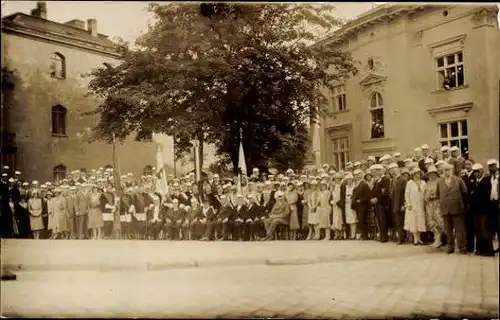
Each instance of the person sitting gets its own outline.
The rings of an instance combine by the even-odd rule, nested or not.
[[[280,191],[276,191],[275,196],[276,202],[269,214],[268,218],[264,220],[265,227],[267,235],[263,240],[271,240],[278,225],[283,225],[288,226],[289,223],[290,207],[286,201],[284,196],[284,192]]]
[[[234,217],[234,210],[229,200],[228,196],[222,194],[220,198],[221,202],[221,207],[220,207],[216,217],[216,231],[218,235],[220,240],[228,240],[230,237],[232,224]]]

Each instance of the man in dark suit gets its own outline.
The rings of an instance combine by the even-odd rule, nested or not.
[[[484,176],[484,170],[481,164],[473,164],[473,173],[475,178],[470,185],[471,188],[470,193],[470,210],[473,215],[475,224],[476,244],[476,254],[486,256],[494,256],[493,241],[493,237],[490,226],[491,224],[490,206],[489,206],[491,190],[491,180]]]
[[[471,203],[470,204],[472,193],[476,186],[475,180],[477,175],[473,174],[472,165],[471,160],[465,160],[465,170],[461,173],[461,177],[465,184],[467,188],[467,194],[464,199],[464,203],[466,208],[465,217],[465,224],[467,247],[467,252],[471,253],[474,252],[475,244],[475,233],[476,229],[475,226],[474,215],[470,207]]]
[[[374,178],[374,186],[372,192],[372,199],[370,200],[375,209],[376,218],[378,221],[380,236],[380,242],[384,243],[388,241],[388,229],[391,224],[391,220],[392,216],[390,212],[390,198],[389,194],[390,190],[390,179],[384,175],[384,168],[381,164],[372,166],[372,171]]]
[[[439,180],[437,186],[437,197],[440,203],[440,210],[444,220],[447,243],[447,253],[453,253],[455,250],[455,237],[459,252],[464,254],[467,253],[464,217],[465,215],[465,209],[464,198],[467,194],[467,188],[462,179],[454,175],[453,169],[454,169],[453,165],[447,163],[443,165],[444,177]]]
[[[220,207],[216,216],[216,229],[220,240],[229,240],[231,233],[231,229],[235,213],[234,214],[234,209],[231,204],[227,195],[221,195],[220,197],[221,203],[221,207]]]
[[[244,202],[244,198],[242,194],[237,194],[235,201],[234,214],[233,225],[232,236],[232,240],[243,240],[243,236],[244,236],[243,232],[245,220],[247,216],[247,208]]]
[[[393,220],[394,230],[397,235],[397,244],[402,245],[406,238],[406,233],[404,229],[405,208],[404,207],[405,195],[405,191],[407,180],[401,173],[399,167],[398,169],[398,164],[394,163],[389,166],[389,170],[392,180],[391,179],[390,195],[390,207],[392,215]]]
[[[360,170],[355,170],[354,173],[355,186],[353,190],[352,199],[352,208],[356,211],[358,219],[358,232],[363,240],[367,240],[367,236],[368,232],[366,222],[369,211],[371,193],[370,188],[364,179],[364,173]],[[356,235],[350,234],[350,238],[354,238]]]

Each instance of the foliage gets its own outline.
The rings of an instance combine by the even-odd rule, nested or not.
[[[311,116],[315,117],[325,112],[326,99],[321,93],[321,88],[331,88],[335,81],[341,81],[356,71],[350,55],[325,46],[308,46],[315,38],[314,27],[328,31],[340,25],[340,21],[329,15],[330,8],[315,5],[275,4],[206,4],[169,3],[149,5],[155,18],[148,31],[136,41],[137,49],[133,50],[121,43],[120,50],[124,60],[116,67],[108,64],[91,72],[90,92],[103,98],[103,103],[94,111],[102,116],[94,131],[97,137],[107,139],[113,133],[121,140],[133,132],[143,133],[149,131],[176,136],[176,149],[179,154],[189,149],[193,139],[215,144],[219,154],[227,154],[235,165],[237,161],[240,128],[243,128],[243,141],[248,167],[267,166],[267,159],[284,168],[302,166],[307,151],[308,139],[306,126]]]

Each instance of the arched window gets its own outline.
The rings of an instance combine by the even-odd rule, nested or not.
[[[61,105],[57,105],[52,107],[52,134],[55,135],[66,135],[66,124],[67,112],[66,108]]]
[[[380,93],[376,92],[371,94],[370,101],[371,125],[371,138],[374,139],[380,138],[384,138],[384,114],[383,110],[384,102],[382,97]]]
[[[61,79],[65,79],[66,77],[66,63],[65,58],[62,54],[58,53],[52,53],[50,57],[50,74],[52,78]]]
[[[143,175],[147,176],[149,175],[153,175],[153,173],[152,166],[150,165],[146,165],[143,170]]]
[[[55,181],[59,181],[63,179],[65,179],[67,172],[67,168],[63,164],[59,164],[53,168],[53,177]]]

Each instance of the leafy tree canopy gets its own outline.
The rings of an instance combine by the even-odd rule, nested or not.
[[[137,39],[134,50],[124,43],[120,45],[123,61],[117,66],[107,64],[91,72],[90,92],[103,98],[103,102],[95,111],[101,118],[94,130],[96,138],[109,139],[113,133],[121,140],[133,132],[143,133],[149,131],[176,136],[178,154],[187,150],[194,139],[214,144],[221,155],[227,155],[234,165],[238,161],[239,128],[243,129],[243,142],[248,166],[266,167],[270,161],[279,169],[300,168],[304,163],[308,145],[307,126],[310,118],[325,112],[326,99],[321,92],[347,77],[356,70],[350,55],[326,46],[309,46],[317,37],[317,30],[330,31],[342,23],[331,14],[331,7],[305,4],[206,4],[169,3],[149,5],[154,18],[147,33]]]

